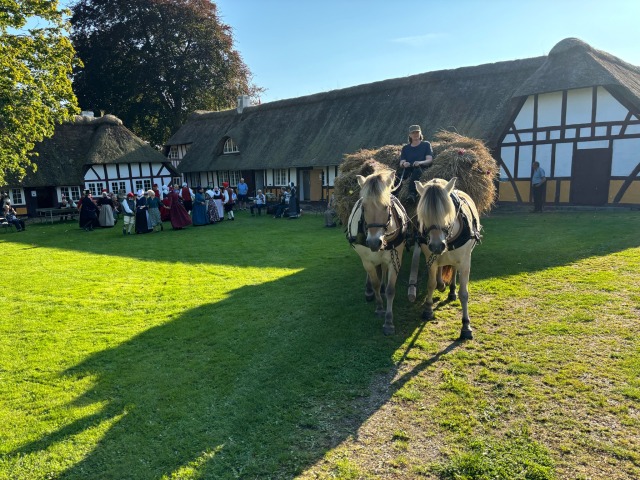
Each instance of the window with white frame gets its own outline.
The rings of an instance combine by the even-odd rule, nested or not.
[[[88,183],[88,188],[93,196],[96,197],[100,195],[101,195],[102,191],[104,188],[104,183],[102,182],[90,182],[92,183]]]
[[[239,153],[239,146],[230,138],[228,138],[225,143],[224,146],[223,153],[226,154]]]
[[[67,198],[71,198],[74,201],[79,201],[81,197],[80,187],[76,186],[64,186],[60,188],[61,192],[61,195]]]
[[[220,185],[221,186],[223,182],[229,182],[229,171],[219,171],[218,173]]]
[[[174,145],[172,146],[170,146],[168,157],[169,159],[174,160],[178,160],[179,158],[179,153],[178,146]]]
[[[12,204],[24,204],[24,198],[22,189],[11,189],[9,193]]]
[[[141,180],[135,180],[135,192],[137,192],[141,190],[144,190],[143,185],[143,181]]]
[[[117,194],[117,193],[126,192],[127,186],[126,187],[126,182],[122,181],[113,181],[115,182],[111,182],[111,189],[110,191]]]
[[[180,185],[182,182],[182,178],[180,177],[173,177],[172,180],[172,184],[175,185]]]
[[[135,180],[135,190],[136,192],[140,190],[146,191],[150,190],[152,185],[150,179],[141,179],[139,180]]]
[[[238,185],[239,181],[241,177],[241,172],[239,171],[230,171],[229,173],[230,185]]]
[[[273,175],[274,185],[279,186],[285,185],[288,184],[288,180],[287,175],[288,172],[287,169],[274,169],[273,171]]]

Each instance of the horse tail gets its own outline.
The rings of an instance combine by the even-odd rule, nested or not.
[[[454,270],[452,266],[448,265],[442,267],[442,273],[441,271],[443,281],[446,285],[450,285],[452,281],[453,277],[453,272]]]

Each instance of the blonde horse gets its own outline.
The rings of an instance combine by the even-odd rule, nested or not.
[[[442,179],[434,179],[424,183],[416,181],[416,187],[420,197],[417,207],[421,249],[427,259],[428,275],[426,307],[422,318],[429,320],[434,318],[433,307],[433,295],[437,282],[437,271],[439,267],[445,267],[442,275],[446,282],[450,276],[451,287],[448,300],[456,300],[455,290],[456,270],[459,275],[459,295],[462,307],[462,325],[460,340],[473,339],[468,312],[468,286],[472,251],[481,238],[481,228],[478,211],[471,197],[464,192],[454,189],[456,177],[448,182]]]
[[[396,172],[384,170],[365,177],[358,175],[357,180],[361,188],[361,197],[353,208],[349,217],[347,228],[347,238],[358,254],[367,273],[365,296],[369,302],[375,297],[376,303],[376,315],[385,317],[383,332],[388,335],[395,333],[393,318],[393,303],[395,295],[395,286],[401,265],[409,219],[404,208],[391,192]],[[381,292],[383,283],[386,300],[386,312]]]

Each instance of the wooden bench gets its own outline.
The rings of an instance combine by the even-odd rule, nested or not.
[[[43,208],[35,210],[42,223],[43,222],[48,220],[52,224],[55,216],[59,221],[62,217],[69,217],[72,221],[78,213],[77,208]]]

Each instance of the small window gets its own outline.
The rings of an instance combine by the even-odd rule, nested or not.
[[[10,192],[10,196],[12,204],[16,205],[24,204],[22,189],[11,189]]]
[[[95,197],[101,195],[103,188],[104,190],[104,186],[103,182],[94,182],[96,183],[91,182],[93,183],[88,183],[88,188],[90,191],[92,196]]]
[[[226,154],[239,153],[239,146],[230,138],[228,138],[225,143],[223,153]]]
[[[273,173],[274,181],[274,185],[279,186],[287,185],[288,184],[287,173],[288,173],[287,169],[274,169]]]
[[[170,146],[169,155],[168,153],[168,158],[172,160],[175,160],[179,159],[179,155],[178,146],[172,145],[174,146]]]
[[[81,194],[80,187],[76,186],[62,186],[64,187],[60,187],[61,195],[69,199],[69,198],[76,202],[80,200],[81,196]]]
[[[119,182],[111,182],[111,192],[116,194],[125,192],[126,194],[126,182],[122,181],[117,181]]]

